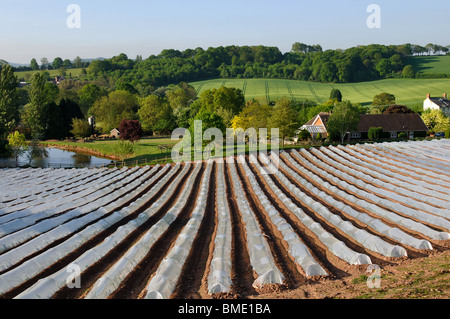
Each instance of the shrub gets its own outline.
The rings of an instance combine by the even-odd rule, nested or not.
[[[127,120],[123,119],[119,127],[120,135],[120,139],[123,140],[128,140],[133,143],[137,141],[142,137],[143,133],[142,127],[139,121],[135,120]]]
[[[129,141],[119,140],[115,145],[114,149],[115,153],[119,156],[122,161],[134,153],[134,145],[133,143]]]
[[[407,138],[407,134],[404,132],[402,132],[398,134],[398,138],[401,139],[406,139]]]
[[[308,130],[304,129],[300,131],[298,135],[298,139],[302,141],[305,141],[309,139],[310,137],[311,139],[311,135]]]
[[[368,132],[368,136],[369,140],[374,141],[372,140],[377,140],[382,137],[383,130],[382,127],[371,127]]]

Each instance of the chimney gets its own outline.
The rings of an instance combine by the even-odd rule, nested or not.
[[[444,93],[443,96],[444,100],[447,100],[447,93]]]
[[[427,99],[430,99],[431,95],[429,94],[427,94]]]

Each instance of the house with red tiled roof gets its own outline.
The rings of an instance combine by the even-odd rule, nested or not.
[[[415,113],[411,113],[409,114],[366,114],[360,115],[360,120],[357,127],[357,130],[353,132],[348,132],[347,140],[361,140],[368,139],[368,133],[370,128],[375,127],[382,127],[385,137],[394,139],[398,137],[398,134],[405,132],[408,138],[421,137],[425,137],[428,129],[419,114]],[[320,113],[300,128],[300,130],[306,129],[315,138],[320,133],[322,137],[328,136],[327,126],[331,113]]]

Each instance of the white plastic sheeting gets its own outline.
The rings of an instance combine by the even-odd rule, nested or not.
[[[188,179],[176,202],[161,219],[144,234],[138,242],[137,242],[95,283],[93,287],[87,295],[85,299],[105,299],[115,291],[134,268],[143,260],[155,243],[167,230],[171,224],[175,221],[179,214],[185,206],[193,187],[196,178],[200,171],[202,164],[198,163]],[[162,200],[163,201],[172,195],[176,187],[176,183],[172,188]],[[185,168],[187,169],[192,164],[186,163]]]
[[[112,201],[109,205],[99,208],[92,212],[80,217],[80,212],[76,210],[61,215],[56,218],[44,221],[28,229],[14,233],[10,235],[0,239],[0,251],[2,251],[18,245],[31,237],[37,236],[37,237],[25,243],[18,249],[9,251],[0,256],[0,271],[3,271],[26,257],[46,247],[59,239],[69,236],[88,224],[109,214],[116,210],[147,187],[155,179],[153,178],[143,184],[144,177],[137,179],[130,184],[129,187],[123,188],[110,195],[108,201]],[[124,193],[130,190],[134,191],[122,198],[118,198]],[[63,216],[65,221],[69,218],[72,220],[64,224],[61,219]],[[155,167],[148,173],[150,174],[159,168]],[[137,190],[134,189],[139,186]],[[158,173],[155,177],[159,176]]]
[[[0,196],[0,208],[17,204],[35,199],[44,197],[48,195],[48,191],[57,188],[59,189],[69,184],[74,183],[91,175],[96,175],[100,173],[100,170],[95,170],[91,173],[86,169],[82,169],[75,171],[60,171],[58,175],[54,174],[55,178],[48,180],[44,183],[39,184],[30,179],[29,187],[21,191],[14,191],[14,188],[5,190]],[[47,174],[51,174],[52,170],[47,170]],[[3,203],[5,201],[9,202],[7,204]],[[39,197],[35,195],[39,193]]]
[[[64,173],[58,173],[65,177],[41,183],[36,180],[36,176],[31,176],[23,177],[15,176],[15,183],[24,178],[26,187],[18,187],[18,185],[13,184],[8,186],[1,196],[2,200],[0,201],[8,203],[1,203],[0,208],[6,207],[17,204],[29,202],[33,200],[38,200],[49,195],[64,194],[67,189],[70,193],[74,193],[71,189],[81,184],[87,187],[91,180],[97,180],[108,175],[113,176],[121,171],[117,169],[108,170],[106,169],[98,169],[92,170],[84,169],[79,171],[74,172],[71,170]],[[52,169],[46,169],[45,172],[52,172]],[[57,172],[61,172],[61,170],[53,170]],[[0,210],[0,214],[3,214],[3,210]]]
[[[385,207],[394,211],[414,218],[445,229],[450,230],[450,220],[440,216],[436,216],[424,211],[408,207],[402,204],[400,204],[394,201],[387,200],[372,193],[367,192],[331,175],[324,170],[318,167],[321,165],[318,161],[317,165],[310,165],[310,167],[321,175],[326,176],[328,180],[333,180],[342,187],[358,195],[371,200],[377,204],[377,205]],[[446,214],[445,210],[433,208],[433,212],[436,214]],[[312,156],[307,151],[303,150],[302,153],[306,156]],[[400,200],[402,196],[396,196],[395,199]],[[355,181],[354,177],[352,181]]]
[[[190,252],[193,242],[196,237],[205,213],[209,190],[211,174],[213,165],[213,160],[208,160],[207,167],[203,176],[199,194],[196,201],[196,205],[190,219],[178,237],[174,245],[167,255],[163,260],[152,278],[146,288],[146,294],[145,299],[168,299],[173,293],[184,265]]]
[[[449,157],[444,154],[427,149],[426,144],[421,144],[420,147],[417,143],[411,142],[399,142],[395,143],[391,143],[390,145],[382,144],[376,144],[377,148],[396,156],[416,162],[419,162],[425,168],[442,172],[447,175],[449,174],[450,164]]]
[[[450,187],[450,181],[446,181],[442,179],[440,175],[428,170],[424,170],[416,166],[412,166],[402,163],[400,164],[399,162],[392,159],[385,158],[381,160],[379,155],[370,151],[370,150],[365,148],[360,145],[350,145],[346,148],[354,149],[360,153],[365,155],[369,157],[374,157],[378,159],[378,161],[386,162],[391,169],[422,180],[440,185],[444,187],[448,190]],[[343,147],[341,144],[337,147]]]
[[[387,257],[403,257],[407,255],[406,250],[398,245],[393,245],[385,241],[379,237],[368,232],[366,230],[355,227],[351,222],[345,221],[339,216],[331,212],[322,204],[313,200],[313,199],[304,194],[298,198],[305,203],[308,201],[313,202],[307,206],[312,208],[315,212],[319,214],[324,218],[364,247]],[[300,183],[308,185],[308,190],[310,191],[320,198],[323,198],[328,195],[304,180],[297,174],[293,171],[285,164],[281,161],[281,167],[292,176],[297,179]]]
[[[251,264],[258,277],[253,284],[254,287],[260,287],[266,284],[276,283],[277,284],[282,284],[284,280],[284,276],[275,264],[270,248],[263,234],[260,229],[258,222],[255,215],[248,202],[241,184],[235,165],[235,159],[232,157],[228,157],[227,160],[228,165],[231,175],[236,201],[244,223],[245,225],[248,250]]]
[[[21,192],[14,193],[16,197],[12,196],[8,197],[8,203],[0,203],[1,212],[7,213],[4,208],[13,209],[10,211],[15,211],[29,207],[38,205],[49,200],[53,200],[56,198],[61,198],[80,191],[80,186],[87,188],[89,185],[102,177],[112,173],[113,172],[108,172],[102,169],[92,170],[83,169],[82,172],[73,172],[73,177],[70,175],[64,178],[51,181],[51,182],[45,185],[40,185],[37,187],[30,187]]]
[[[137,169],[132,169],[130,170],[124,170],[124,174],[119,175],[112,179],[107,179],[84,191],[62,198],[58,198],[53,201],[49,201],[42,204],[19,211],[0,217],[0,237],[31,225],[38,221],[61,213],[71,209],[78,208],[84,205],[90,205],[90,203],[103,196],[111,192],[121,186],[120,180],[126,179],[128,176],[127,182],[131,179],[139,177],[143,172],[141,172]]]
[[[447,165],[450,163],[445,160],[445,158],[440,155],[432,154],[434,155],[429,154],[421,147],[419,148],[415,147],[413,143],[399,142],[390,144],[380,143],[376,143],[371,147],[367,149],[373,150],[382,155],[395,160],[408,163],[412,166],[417,166],[424,169],[433,171],[434,172],[449,177],[449,173]],[[363,144],[364,149],[368,147]]]
[[[348,247],[341,241],[337,239],[323,228],[320,224],[316,222],[310,217],[279,189],[269,176],[271,176],[263,172],[264,168],[259,165],[259,163],[255,163],[262,174],[261,174],[280,200],[281,200],[292,213],[295,214],[302,224],[313,232],[318,238],[328,249],[332,253],[343,260],[353,265],[368,264],[372,263],[369,256],[356,252]],[[301,192],[299,188],[294,185],[282,174],[277,170],[271,170],[294,195],[298,198],[304,198],[308,207],[315,202],[310,198],[304,196],[305,194]],[[269,162],[267,156],[263,154],[260,155],[262,162]],[[266,166],[270,169],[272,166]]]
[[[228,203],[227,195],[225,187],[224,162],[223,158],[216,161],[217,169],[216,187],[217,221],[216,235],[214,241],[214,249],[212,259],[210,265],[210,272],[208,278],[208,292],[211,294],[222,293],[226,293],[231,291],[232,282],[231,277],[231,270],[232,266],[231,262],[232,236],[232,226],[230,209]]]
[[[94,237],[110,227],[117,222],[131,214],[148,201],[148,198],[157,193],[179,169],[180,165],[179,162],[144,196],[140,197],[136,202],[131,204],[127,207],[106,217],[87,227],[62,243],[30,259],[13,269],[5,273],[0,276],[0,295],[10,290],[35,276],[72,252]],[[143,212],[134,220],[123,226],[119,227],[115,233],[107,238],[102,244],[93,248],[81,256],[89,260],[99,260],[109,252],[103,246],[112,247],[111,242],[117,243],[116,239],[119,237],[123,239],[153,215],[158,206],[154,203],[150,208]],[[59,284],[65,285],[65,283],[55,282],[53,276],[40,280],[43,281],[47,280]],[[27,292],[31,291],[29,297],[36,295],[32,292],[39,282],[34,286],[30,287]],[[48,290],[55,285],[47,283],[42,283],[40,287],[46,286]],[[170,163],[166,166],[170,167]]]
[[[332,151],[328,148],[322,147],[319,149],[328,156],[333,162],[333,164],[338,166],[342,169],[351,172],[359,178],[368,180],[370,182],[375,183],[385,188],[391,189],[398,192],[402,192],[408,195],[427,202],[427,203],[434,204],[441,207],[450,207],[450,201],[445,199],[446,195],[441,196],[432,190],[428,189],[402,181],[392,177],[389,177],[378,172],[361,165],[356,165],[343,157]]]
[[[375,174],[381,174],[382,178],[389,182],[391,181],[403,187],[415,190],[418,188],[423,190],[419,191],[429,196],[431,191],[433,197],[437,197],[441,199],[448,200],[448,196],[450,195],[450,189],[444,187],[440,185],[432,185],[422,177],[421,179],[415,178],[393,171],[392,168],[386,169],[382,167],[374,160],[352,149],[339,147],[330,146],[328,149],[344,158],[351,163],[355,163],[358,168],[365,168],[365,172],[372,175]],[[360,156],[363,160],[359,159]]]
[[[307,181],[303,179],[295,172],[288,168],[293,177],[303,184],[310,190],[318,194],[322,194],[321,198],[330,205],[342,211],[348,215],[366,224],[378,232],[403,244],[419,249],[432,249],[431,243],[425,240],[420,240],[402,231],[396,227],[390,227],[380,220],[372,217],[365,213],[358,212],[350,206],[338,200],[333,197],[321,192],[314,186]],[[283,154],[290,164],[310,178],[316,183],[327,189],[327,192],[337,195],[351,202],[357,202],[355,197],[342,191],[338,188],[329,184],[327,181],[305,169],[296,163],[289,154]]]
[[[389,191],[382,188],[376,187],[366,182],[365,179],[369,179],[372,183],[377,183],[377,180],[369,177],[360,178],[356,178],[352,175],[348,174],[347,171],[350,173],[354,173],[354,171],[350,171],[343,165],[341,166],[337,163],[333,164],[340,169],[336,169],[324,161],[325,159],[318,150],[315,149],[310,151],[318,157],[317,160],[306,151],[303,153],[309,158],[313,160],[320,167],[330,171],[335,175],[347,180],[361,188],[365,189],[390,200],[399,202],[403,205],[408,205],[425,212],[429,212],[442,217],[450,216],[450,209],[436,207],[424,202],[427,196],[421,196],[415,193],[400,189],[386,183],[385,187],[389,188]],[[447,201],[441,204],[445,207],[449,207]],[[403,194],[408,195],[410,196],[404,196]]]
[[[348,193],[339,190],[339,188],[334,188],[334,191],[340,196],[372,212],[373,213],[412,230],[421,232],[423,234],[433,239],[441,240],[450,239],[449,234],[445,232],[439,232],[411,219],[400,216],[368,201],[359,199]],[[293,150],[292,154],[313,172],[335,183],[340,187],[347,190],[347,189],[360,196],[375,202],[380,202],[389,208],[392,204],[384,199],[384,201],[373,194],[365,192],[335,177],[307,161],[297,152]],[[433,217],[443,220],[443,218],[423,213],[432,218]],[[403,213],[406,210],[402,210]],[[419,215],[422,212],[418,212]]]
[[[328,276],[327,272],[322,267],[314,258],[307,247],[301,241],[290,224],[288,224],[285,220],[271,203],[260,187],[254,175],[248,166],[243,155],[241,155],[239,161],[242,165],[249,180],[254,193],[257,197],[272,222],[282,234],[284,240],[289,248],[288,251],[295,261],[303,270],[307,276]],[[252,153],[254,162],[256,159]]]

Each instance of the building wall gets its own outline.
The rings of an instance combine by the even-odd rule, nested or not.
[[[431,100],[427,98],[424,102],[423,107],[424,110],[432,109],[432,110],[434,109],[438,110],[440,109],[438,105],[434,104]]]

